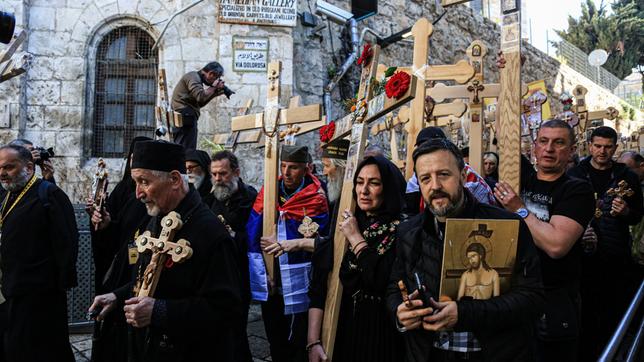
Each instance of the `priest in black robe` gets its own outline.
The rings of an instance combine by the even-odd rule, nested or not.
[[[123,286],[110,293],[97,296],[89,310],[99,310],[98,320],[102,320],[110,310],[124,311],[125,318],[132,330],[129,346],[129,357],[131,361],[204,361],[209,360],[236,361],[234,354],[234,328],[239,325],[241,316],[241,304],[238,269],[235,261],[233,240],[227,230],[201,200],[196,190],[188,185],[185,164],[185,154],[182,146],[161,141],[145,141],[136,143],[132,159],[132,177],[136,184],[136,197],[144,203],[151,219],[146,229],[155,237],[159,236],[162,218],[172,211],[179,213],[183,222],[182,228],[176,232],[174,240],[184,239],[189,241],[193,252],[191,257],[182,263],[166,263],[160,276],[154,297],[132,297],[133,282]],[[151,258],[150,252],[138,254],[135,277],[140,278]]]
[[[5,306],[8,318],[5,340],[5,359],[10,362],[74,361],[68,335],[66,290],[77,285],[76,262],[78,247],[78,233],[72,204],[66,194],[52,183],[37,178],[34,174],[34,165],[31,153],[24,147],[11,145],[0,147],[0,179],[3,189],[0,193],[2,208],[0,212],[0,247],[2,279],[2,293],[6,299]]]
[[[211,175],[209,171],[211,159],[207,152],[200,150],[186,150],[186,167],[190,183],[196,188],[202,200],[206,205],[210,205],[213,201],[213,196],[211,192],[213,185],[211,179]]]
[[[122,178],[117,184],[107,199],[103,210],[90,209],[92,221],[92,248],[95,265],[95,284],[96,294],[106,293],[130,282],[132,275],[132,269],[136,262],[136,258],[130,257],[129,251],[137,251],[133,240],[144,232],[150,219],[144,204],[137,199],[135,193],[135,184],[130,175],[130,163],[135,143],[152,139],[141,136],[133,139],[125,162],[125,170]],[[96,321],[92,338],[92,348],[91,361],[96,362],[115,362],[127,360],[127,325],[123,312],[113,310],[101,321]],[[92,199],[88,205],[93,205]]]
[[[246,227],[257,192],[253,187],[244,183],[240,176],[240,168],[238,159],[232,152],[225,150],[213,154],[210,170],[213,180],[210,208],[217,217],[223,219],[235,241],[237,257],[241,279],[243,314],[242,322],[240,326],[238,342],[238,361],[253,361],[249,348],[246,329],[250,304],[250,280],[247,255],[248,247],[248,236]]]

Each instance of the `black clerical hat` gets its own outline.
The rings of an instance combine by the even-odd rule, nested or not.
[[[134,147],[134,151],[132,157],[132,169],[140,168],[145,169],[169,172],[175,170],[179,171],[182,175],[186,173],[185,158],[185,148],[181,145],[159,140],[147,141],[137,142]]]
[[[344,139],[338,139],[327,144],[327,147],[323,149],[322,157],[329,158],[337,159],[346,160],[349,147],[351,141]]]
[[[428,140],[438,138],[443,139],[447,138],[441,128],[437,127],[430,126],[425,128],[420,131],[417,137],[416,144],[414,145],[418,146]]]
[[[308,163],[311,158],[308,151],[308,146],[284,145],[282,147],[280,160],[282,161],[302,163]]]

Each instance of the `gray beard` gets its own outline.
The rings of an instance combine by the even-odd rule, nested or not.
[[[333,177],[335,178],[328,178],[327,181],[328,200],[331,202],[338,200],[341,194],[342,188],[342,178],[338,177]]]
[[[0,183],[4,189],[10,192],[15,192],[23,189],[26,185],[30,177],[30,175],[27,169],[23,167],[23,169],[15,178],[12,182],[6,182],[8,183],[2,182]]]
[[[212,192],[215,197],[218,201],[225,201],[229,199],[234,193],[238,191],[239,186],[238,184],[239,178],[234,176],[230,183],[217,183],[213,184]]]

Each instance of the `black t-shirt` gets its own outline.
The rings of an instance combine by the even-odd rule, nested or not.
[[[610,185],[612,179],[613,167],[605,170],[598,170],[591,166],[589,169],[589,174],[592,185],[594,189],[598,196],[604,195]]]
[[[521,197],[524,201],[527,209],[542,221],[548,222],[552,216],[559,215],[567,217],[575,221],[585,229],[594,215],[595,202],[591,185],[586,181],[568,176],[565,174],[555,181],[546,181],[538,180],[535,173],[531,176],[525,179],[523,183]],[[578,240],[566,256],[558,259],[551,258],[542,250],[538,248],[541,261],[544,286],[548,289],[562,287],[573,284],[577,284],[581,273],[581,246]]]

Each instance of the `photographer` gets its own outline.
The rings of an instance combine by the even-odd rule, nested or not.
[[[183,121],[183,125],[174,132],[174,142],[181,144],[188,150],[197,148],[197,135],[198,131],[197,122],[200,115],[200,108],[204,107],[214,98],[223,94],[228,98],[234,93],[224,85],[222,78],[224,71],[223,67],[217,62],[210,62],[204,66],[201,70],[189,72],[184,75],[176,86],[172,96],[171,105],[174,110],[182,115]]]
[[[31,152],[34,164],[39,166],[41,171],[42,179],[46,180],[54,184],[56,184],[54,176],[55,170],[51,161],[50,158],[54,156],[53,148],[46,149],[42,147],[34,147],[34,143],[26,139],[15,139],[8,144],[10,145],[21,146],[26,148]]]

